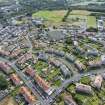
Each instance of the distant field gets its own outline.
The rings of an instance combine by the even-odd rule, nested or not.
[[[87,27],[96,27],[96,17],[94,16],[88,16],[92,13],[90,11],[80,10],[73,10],[70,14],[68,18],[68,20],[72,19],[72,18],[76,19],[74,18],[87,19]],[[76,25],[77,23],[77,25],[80,24],[80,20],[79,22],[74,22],[72,23]]]
[[[40,11],[36,13],[33,14],[33,18],[37,17],[41,17],[45,19],[46,20],[53,22],[61,22],[62,19],[66,12],[65,10],[61,10],[57,11]]]
[[[82,10],[74,10],[69,14],[78,15],[85,15],[83,16],[87,15],[86,16],[91,14],[91,12],[90,11]]]
[[[40,11],[36,13],[35,13],[32,15],[34,19],[36,17],[42,18],[41,17],[43,18],[48,22],[53,24],[56,23],[58,24],[61,23],[63,18],[67,12],[66,10],[56,10],[54,11]],[[81,22],[76,22],[74,21],[70,22],[73,17],[74,19],[77,18],[83,19],[87,19],[88,27],[96,27],[96,18],[93,16],[88,16],[92,13],[90,11],[80,10],[73,10],[68,17],[67,21],[68,19],[68,23],[69,22],[72,24],[79,25],[80,23]]]

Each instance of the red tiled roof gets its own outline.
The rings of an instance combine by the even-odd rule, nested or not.
[[[21,83],[21,81],[19,77],[15,74],[11,74],[10,79],[11,77],[11,79],[14,83],[16,85],[20,85]]]
[[[20,93],[24,96],[25,100],[30,104],[33,104],[31,103],[35,102],[35,98],[32,94],[31,96],[31,92],[27,89],[29,88],[22,86],[20,89]]]
[[[50,87],[47,83],[47,82],[42,79],[39,75],[35,75],[35,79],[40,86],[46,91],[49,90]]]

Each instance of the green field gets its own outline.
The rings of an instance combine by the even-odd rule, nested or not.
[[[90,11],[78,10],[73,10],[70,14],[67,19],[67,23],[69,23],[75,25],[81,25],[83,23],[83,19],[86,19],[87,21],[87,27],[96,27],[96,17],[92,16],[88,16],[92,13]],[[55,24],[53,23],[61,24],[62,22],[63,17],[64,17],[67,12],[66,10],[56,10],[52,11],[44,10],[46,11],[41,11],[37,12],[32,15],[33,18],[44,18],[42,19],[46,20],[47,23],[52,24],[50,23]],[[79,21],[77,21],[74,19],[79,18]]]
[[[92,16],[80,15],[76,15],[73,14],[69,15],[69,16],[67,20],[69,23],[69,20],[71,24],[76,25],[82,25],[84,21],[82,20],[86,19],[87,25],[87,27],[96,27],[97,23],[96,25],[96,17]],[[76,20],[78,17],[80,21],[76,21]]]
[[[62,19],[66,12],[65,10],[61,10],[57,11],[40,11],[36,13],[33,14],[33,18],[40,17],[38,18],[42,18],[48,21],[55,22],[61,22]]]

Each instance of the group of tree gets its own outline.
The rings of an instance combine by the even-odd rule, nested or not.
[[[4,76],[2,75],[0,75],[0,90],[3,90],[7,88],[8,86],[8,82]]]

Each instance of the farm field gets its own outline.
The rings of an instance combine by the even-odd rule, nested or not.
[[[37,12],[32,15],[33,18],[42,18],[46,21],[47,25],[49,22],[49,24],[51,23],[55,24],[53,23],[58,24],[62,24],[62,20],[65,15],[67,12],[67,10],[55,10],[51,11],[45,10],[46,11],[41,11]],[[67,19],[67,22],[71,22],[69,23],[73,25],[78,25],[82,22],[80,21],[73,21],[77,18],[81,19],[79,20],[87,19],[88,26],[86,27],[96,27],[96,17],[94,16],[88,16],[92,13],[90,11],[80,10],[73,10],[70,14]]]

